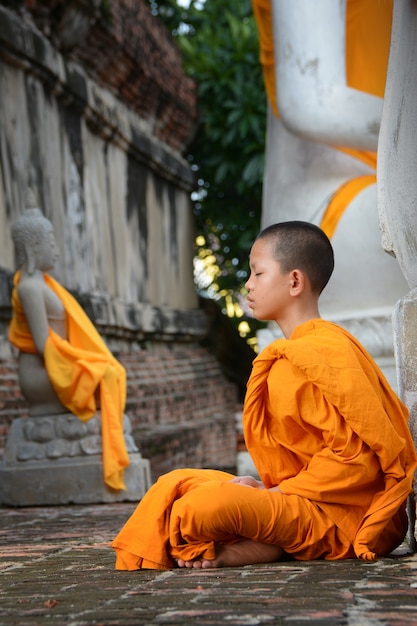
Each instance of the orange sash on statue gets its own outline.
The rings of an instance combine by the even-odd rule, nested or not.
[[[44,274],[45,283],[60,299],[65,309],[68,329],[68,341],[62,338],[50,328],[44,351],[45,367],[52,385],[62,404],[83,421],[88,421],[97,411],[95,391],[100,388],[100,401],[103,465],[104,481],[110,487],[116,490],[125,489],[123,478],[124,468],[130,464],[123,433],[123,417],[126,398],[126,374],[123,367],[110,352],[97,330],[86,314],[70,293],[48,274]],[[20,272],[16,272],[14,279],[14,287],[12,295],[13,316],[9,329],[9,341],[23,352],[37,353],[16,289],[20,277]]]

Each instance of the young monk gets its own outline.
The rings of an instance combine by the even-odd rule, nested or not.
[[[333,272],[333,251],[327,236],[317,227],[309,223],[294,221],[269,226],[258,235],[250,254],[250,276],[246,284],[249,305],[258,320],[276,320],[285,338],[274,341],[256,357],[247,388],[243,417],[245,441],[261,478],[238,477],[216,470],[175,470],[159,478],[145,496],[112,544],[117,554],[116,569],[214,568],[276,561],[285,553],[299,560],[359,558],[370,560],[389,553],[403,541],[407,530],[406,501],[412,487],[416,456],[407,423],[407,410],[391,389],[379,369],[361,345],[344,329],[319,317],[318,298]]]

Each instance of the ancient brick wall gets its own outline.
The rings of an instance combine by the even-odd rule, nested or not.
[[[17,381],[17,354],[7,341],[14,256],[10,233],[11,224],[23,211],[28,186],[35,192],[42,211],[52,223],[60,254],[53,276],[75,296],[127,373],[127,413],[131,419],[134,437],[144,456],[150,459],[153,478],[172,467],[189,466],[233,468],[236,460],[235,414],[238,388],[224,376],[224,367],[205,343],[210,324],[199,303],[193,280],[194,224],[190,199],[194,176],[184,154],[196,122],[196,86],[182,72],[180,52],[164,26],[151,13],[146,0],[113,0],[107,4],[92,0],[12,0],[0,3],[0,273],[0,458],[12,418],[28,414]],[[109,14],[100,13],[99,5],[106,4]]]
[[[141,117],[150,123],[155,137],[182,152],[192,138],[197,120],[196,95],[196,86],[193,80],[184,75],[182,68],[182,56],[179,48],[163,23],[152,15],[150,6],[146,0],[120,0],[103,3],[92,0],[25,0],[26,10],[30,11],[37,26],[65,53],[66,57],[79,63],[96,83],[107,88]],[[89,24],[84,32],[79,26],[84,18]],[[71,19],[77,26],[71,27]]]

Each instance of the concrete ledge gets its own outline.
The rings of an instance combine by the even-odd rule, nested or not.
[[[16,506],[20,507],[31,506],[100,503],[109,503],[127,501],[139,501],[151,484],[149,461],[142,458],[139,453],[130,454],[130,465],[125,471],[125,483],[128,491],[115,491],[107,487],[103,481],[103,469],[100,455],[78,458],[74,460],[65,460],[33,462],[22,463],[9,466],[0,466],[0,504],[7,506]]]
[[[147,303],[135,302],[129,302],[111,297],[106,294],[82,294],[71,291],[73,295],[102,335],[132,340],[138,342],[149,338],[161,340],[200,340],[207,336],[208,328],[208,322],[204,311],[200,309],[182,310],[158,307]],[[9,323],[12,315],[11,296],[13,285],[13,272],[4,268],[0,267],[0,333],[6,336]]]

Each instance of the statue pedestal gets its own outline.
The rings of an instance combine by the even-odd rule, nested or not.
[[[7,506],[31,506],[104,503],[127,501],[139,501],[151,485],[149,461],[144,459],[138,451],[130,434],[130,422],[128,416],[124,415],[124,432],[130,463],[123,474],[127,491],[114,491],[104,483],[101,450],[100,419],[99,413],[85,423],[70,413],[65,414],[24,418],[18,418],[13,421],[7,441],[3,460],[0,464],[0,504]]]

